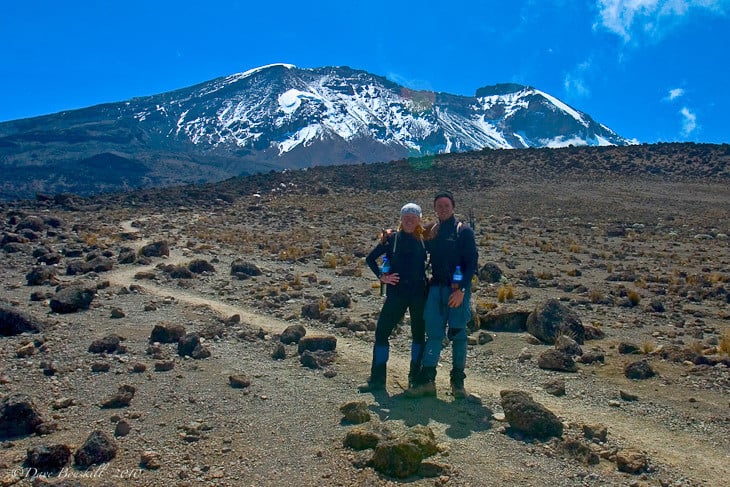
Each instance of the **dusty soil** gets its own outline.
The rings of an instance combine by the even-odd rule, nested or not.
[[[730,371],[725,362],[730,331],[728,303],[730,187],[726,184],[617,179],[608,181],[505,181],[482,191],[456,191],[458,215],[474,217],[481,264],[497,264],[515,296],[500,301],[500,283],[476,282],[474,296],[475,308],[499,312],[530,309],[553,297],[576,312],[583,323],[604,331],[604,338],[587,341],[582,349],[604,352],[605,363],[579,364],[575,373],[539,369],[535,357],[548,348],[521,332],[474,331],[469,349],[466,383],[472,397],[456,402],[448,390],[449,348],[445,348],[437,381],[438,398],[415,400],[401,396],[406,381],[409,339],[407,321],[393,338],[387,394],[358,394],[355,386],[367,377],[375,322],[382,300],[363,259],[380,227],[397,225],[397,211],[407,200],[421,203],[429,220],[432,191],[374,192],[331,189],[319,195],[296,187],[254,198],[247,194],[233,201],[216,201],[205,207],[189,206],[183,198],[173,211],[148,204],[62,208],[53,206],[5,205],[4,231],[28,214],[62,219],[61,229],[45,230],[18,252],[3,253],[1,300],[49,323],[44,333],[0,337],[1,394],[27,393],[43,417],[58,427],[48,435],[30,435],[5,440],[0,451],[0,481],[5,485],[77,480],[81,485],[526,485],[624,485],[721,486],[730,476]],[[389,478],[366,465],[370,451],[357,452],[342,445],[351,424],[343,420],[340,405],[353,400],[367,401],[373,423],[385,427],[426,425],[434,432],[441,451],[432,459],[447,467],[435,477]],[[582,438],[582,425],[604,424],[609,432],[606,441],[589,443],[601,460],[593,466],[560,452],[560,440],[540,441],[511,434],[503,417],[499,392],[507,389],[523,390],[560,417],[566,427],[564,438]],[[112,271],[65,276],[66,256],[57,264],[59,281],[92,283],[99,289],[90,309],[63,315],[49,311],[53,285],[28,286],[25,276],[37,261],[31,252],[43,244],[56,251],[79,247],[85,255],[105,251],[115,262]],[[119,421],[129,422],[132,431],[115,439],[119,450],[112,462],[84,471],[72,467],[42,479],[22,467],[29,447],[66,443],[74,452],[94,429],[113,434]],[[281,331],[293,324],[303,324],[309,335],[333,335],[338,339],[334,363],[314,369],[302,366],[296,345],[285,345],[285,359],[272,359]],[[162,358],[148,354],[148,339],[155,324],[182,324],[188,332],[202,332],[212,356],[198,360],[180,357],[174,344],[161,344]],[[169,243],[171,255],[143,263],[116,263],[123,247],[136,250],[161,239]],[[647,469],[634,475],[617,470],[616,452],[633,449],[647,457]],[[720,361],[716,366],[664,359],[661,351],[672,344]],[[88,353],[90,342],[113,333],[125,338],[126,354]],[[197,259],[208,261],[216,271],[175,279],[164,266],[183,265]],[[133,385],[137,391],[129,406],[112,410],[99,407],[122,385]],[[624,377],[625,364],[645,358],[657,375],[636,381]],[[254,262],[263,272],[246,280],[230,275],[232,261]],[[334,308],[327,298],[344,291],[353,300],[347,308]],[[567,394],[557,397],[545,391],[547,382],[562,378]],[[142,468],[140,456],[149,451],[158,454],[160,468]],[[321,302],[321,319],[303,318],[302,306]],[[229,386],[231,373],[251,378],[251,386],[242,389]],[[639,355],[620,354],[621,342],[639,345]],[[156,372],[155,363],[173,360],[173,370]],[[33,342],[35,353],[19,358],[17,350]],[[41,364],[51,359],[57,373],[45,376]],[[72,400],[69,407],[53,408],[64,397]],[[42,300],[29,299],[37,290],[48,294]],[[486,333],[494,340],[479,345],[479,335]],[[110,365],[107,372],[94,372],[100,362]],[[133,372],[134,364],[144,364],[144,372]]]

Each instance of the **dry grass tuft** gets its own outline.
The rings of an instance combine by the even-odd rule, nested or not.
[[[498,289],[498,302],[501,303],[515,298],[515,294],[513,286],[508,284],[509,285],[501,285]]]
[[[724,333],[720,339],[719,343],[717,348],[719,352],[726,355],[730,355],[730,331]]]

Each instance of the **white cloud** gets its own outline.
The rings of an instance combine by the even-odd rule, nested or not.
[[[587,84],[586,77],[591,75],[592,61],[589,60],[577,65],[572,72],[566,73],[563,79],[563,86],[568,96],[579,97],[586,97],[590,95],[591,91]]]
[[[599,12],[599,25],[621,37],[627,43],[634,40],[636,36],[657,40],[662,38],[677,25],[694,9],[708,10],[718,15],[724,16],[730,8],[730,0],[597,0],[597,5]]]
[[[692,134],[697,128],[696,114],[690,111],[687,107],[683,107],[680,111],[682,118],[682,135],[686,137]]]
[[[684,89],[680,88],[677,88],[669,90],[668,99],[670,101],[674,100],[684,95]]]

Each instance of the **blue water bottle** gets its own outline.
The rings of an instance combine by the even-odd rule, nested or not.
[[[384,275],[388,274],[390,271],[390,264],[388,259],[387,256],[383,256],[383,259],[381,267],[381,274]],[[382,282],[380,284],[380,296],[384,296],[386,292],[386,284]]]
[[[463,275],[459,265],[457,265],[453,275],[452,278],[452,289],[458,289],[462,288]]]

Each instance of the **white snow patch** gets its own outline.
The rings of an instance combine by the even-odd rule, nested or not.
[[[280,110],[287,114],[293,114],[301,105],[302,99],[308,98],[323,101],[322,97],[313,93],[305,92],[295,89],[291,89],[278,96],[278,101]]]
[[[556,98],[544,92],[537,90],[534,91],[547,99],[556,106],[571,116],[577,121],[588,128],[589,123],[585,120],[581,114],[567,105]]]
[[[319,125],[310,125],[303,128],[296,132],[292,137],[278,144],[279,148],[279,155],[289,151],[298,145],[306,143],[316,138],[320,130]]]

